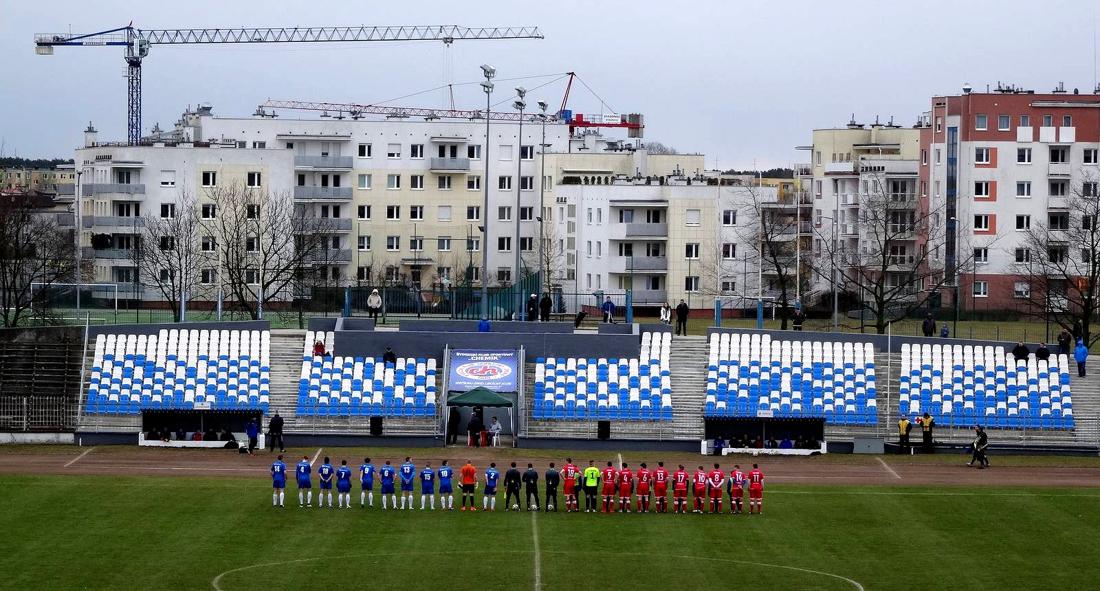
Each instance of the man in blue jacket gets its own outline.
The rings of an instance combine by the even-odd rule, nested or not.
[[[1086,362],[1089,352],[1082,339],[1078,339],[1077,342],[1074,353],[1074,358],[1078,366],[1079,377],[1086,377]]]
[[[604,322],[609,323],[613,322],[615,311],[615,305],[612,301],[610,296],[607,296],[601,307]]]

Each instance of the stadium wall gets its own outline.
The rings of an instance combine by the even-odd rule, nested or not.
[[[447,332],[472,333],[478,331],[479,321],[409,319],[411,320],[401,320],[399,326],[400,331],[411,332]],[[568,323],[547,323],[512,321],[492,321],[491,326],[492,333],[572,334],[574,330],[572,325]]]
[[[147,335],[157,335],[162,330],[246,330],[261,331],[270,329],[270,322],[262,320],[255,321],[213,322],[156,323],[152,324],[128,324],[93,326],[89,327],[89,342],[99,335],[122,334]]]
[[[598,334],[634,334],[634,323],[617,323],[613,324],[605,323],[598,324]]]
[[[307,329],[313,331],[323,331],[327,332],[336,330],[338,323],[342,318],[338,317],[312,317],[308,319]]]
[[[775,340],[795,340],[817,342],[838,342],[871,343],[877,351],[885,351],[889,345],[891,352],[900,352],[903,344],[918,345],[929,344],[987,346],[1003,346],[1008,350],[1015,346],[1014,342],[968,339],[904,336],[895,335],[890,337],[886,335],[833,332],[766,330],[709,327],[707,333],[708,338],[713,333],[750,334],[768,334]]]
[[[334,349],[337,355],[373,357],[381,356],[386,347],[390,347],[398,357],[432,357],[442,362],[444,346],[449,346],[454,349],[518,349],[522,346],[526,351],[526,358],[531,361],[538,357],[637,357],[640,353],[640,337],[633,335],[507,333],[449,332],[442,334],[435,332],[413,332],[339,331],[334,334]]]
[[[376,325],[374,319],[362,318],[345,317],[337,320],[335,330],[339,331],[348,330],[352,330],[371,331],[375,330]]]

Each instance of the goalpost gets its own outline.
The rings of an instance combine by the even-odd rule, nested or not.
[[[769,301],[771,305],[771,319],[775,320],[775,302],[779,299],[775,296],[753,296],[742,294],[731,294],[733,295],[715,296],[714,303],[714,319],[716,327],[721,326],[722,314],[722,310],[727,306],[724,304],[733,304],[727,307],[739,309],[748,309],[747,302],[755,302],[756,306],[756,311],[757,329],[764,329],[764,307],[765,301]]]
[[[118,285],[115,283],[55,283],[31,282],[32,296],[36,287],[42,290],[46,290],[59,287],[75,288],[76,315],[72,317],[62,316],[61,320],[80,320],[85,319],[80,315],[81,309],[81,290],[86,288],[95,290],[96,289],[110,290],[111,297],[113,297],[113,308],[116,319],[118,314]],[[105,323],[107,319],[97,319]]]

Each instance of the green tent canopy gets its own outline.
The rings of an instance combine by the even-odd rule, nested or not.
[[[447,406],[477,407],[475,406],[488,407],[512,407],[513,403],[509,400],[493,391],[483,387],[479,387],[453,397],[448,397]]]

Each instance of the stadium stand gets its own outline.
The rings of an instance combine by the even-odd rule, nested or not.
[[[704,416],[718,418],[759,417],[762,412],[781,418],[824,418],[827,424],[844,425],[874,425],[877,419],[876,379],[873,347],[870,343],[789,341],[772,340],[770,335],[725,333],[714,333],[710,335]]]
[[[671,377],[669,367],[671,333],[643,332],[639,358],[608,359],[604,358],[536,358],[532,416],[536,420],[558,419],[569,420],[605,420],[626,421],[653,420],[672,421]]]
[[[88,385],[86,412],[93,414],[137,414],[144,410],[183,410],[201,408],[216,410],[267,410],[270,396],[269,359],[270,335],[268,331],[208,330],[160,330],[158,335],[109,334],[97,336]]]
[[[1070,390],[1069,358],[1065,355],[1052,355],[1048,361],[1037,360],[1033,353],[1028,359],[1018,361],[1000,346],[923,345],[913,346],[902,345],[901,372],[899,383],[899,412],[917,416],[928,411],[941,425],[966,427],[979,423],[989,428],[1028,429],[1074,429],[1073,405]]]
[[[296,412],[298,416],[397,416],[435,417],[437,404],[437,367],[435,358],[398,358],[396,364],[384,364],[381,359],[331,355],[313,356],[313,348],[316,341],[324,341],[326,352],[332,352],[333,332],[307,331],[301,363]]]

